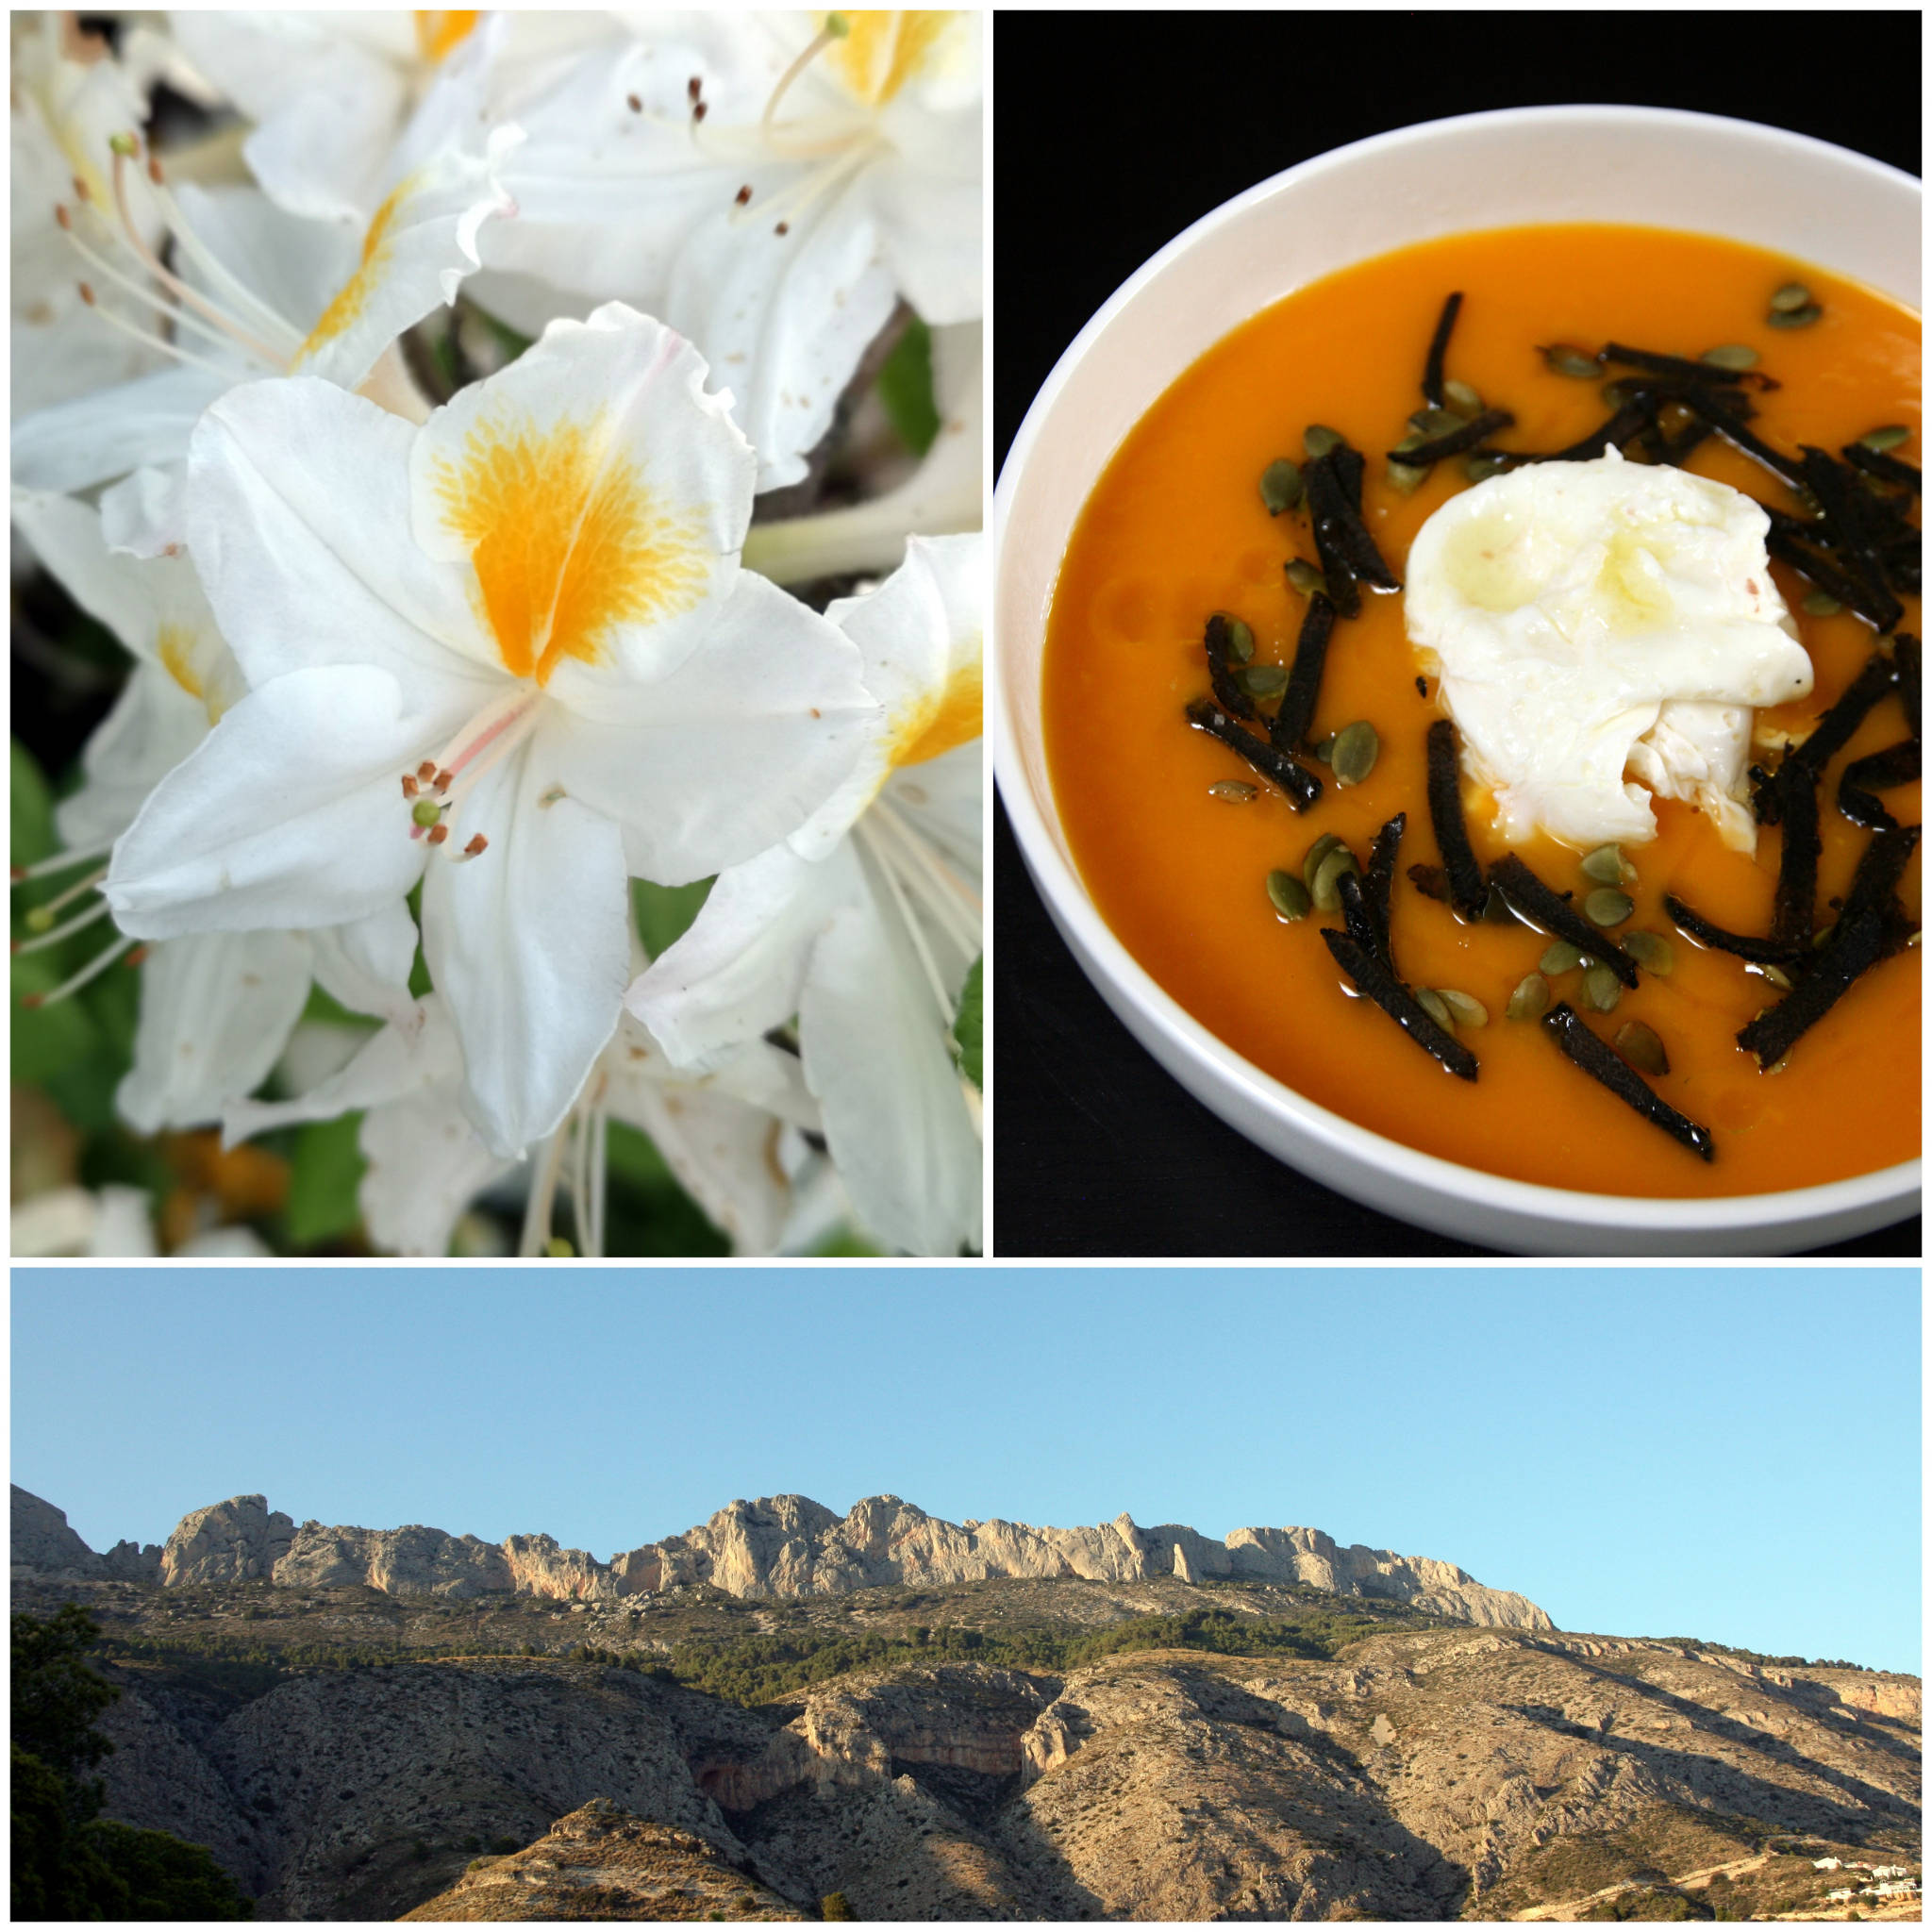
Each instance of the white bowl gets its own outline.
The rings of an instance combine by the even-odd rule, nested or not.
[[[1771,248],[1920,305],[1921,192],[1918,181],[1869,158],[1775,128],[1678,111],[1611,106],[1499,110],[1399,129],[1309,159],[1224,204],[1171,242],[1116,292],[1067,350],[1033,404],[1007,459],[995,496],[994,763],[1004,800],[1028,867],[1060,932],[1109,1007],[1168,1071],[1221,1118],[1279,1158],[1377,1210],[1496,1248],[1534,1254],[1762,1254],[1798,1251],[1867,1232],[1917,1210],[1920,1162],[1808,1189],[1713,1199],[1656,1199],[1582,1193],[1505,1179],[1415,1151],[1325,1110],[1256,1067],[1193,1019],[1132,958],[1097,912],[1073,862],[1047,775],[1041,719],[1041,664],[1050,600],[1075,520],[1110,456],[1153,402],[1211,345],[1256,312],[1314,278],[1407,244],[1457,232],[1559,221],[1622,222],[1714,234]]]

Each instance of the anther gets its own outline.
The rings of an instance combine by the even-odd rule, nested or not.
[[[425,783],[432,781],[437,774],[437,767],[434,761],[425,759],[419,764],[416,773],[417,778]]]
[[[688,97],[694,104],[699,101],[702,92],[702,77],[693,75],[688,80]]]
[[[88,282],[82,281],[77,285],[79,293],[84,303],[92,307],[95,305],[96,298]]]
[[[158,158],[151,155],[147,162],[147,172],[151,182],[158,186],[163,185],[163,175]]]
[[[484,834],[475,834],[464,849],[463,856],[469,858],[479,856],[487,847],[488,841]]]
[[[790,224],[782,221],[775,225],[774,233],[782,238],[790,233]]]
[[[413,774],[405,774],[401,779],[403,794],[406,799],[413,799],[417,796],[419,788],[417,780]]]
[[[56,203],[55,209],[56,221],[63,230],[71,231],[72,227],[71,214],[65,205]]]
[[[435,791],[447,792],[453,782],[453,773],[446,768],[438,770],[435,774]]]
[[[427,832],[428,842],[433,845],[439,845],[446,841],[448,835],[448,825],[439,823],[432,825]]]
[[[88,184],[80,175],[74,175],[72,184],[76,198],[84,203],[89,202],[92,198]]]
[[[736,205],[741,207],[746,205],[751,201],[753,190],[748,183],[740,188],[735,198]]]
[[[626,96],[626,104],[631,111],[639,113],[642,112],[642,103],[639,95],[632,93]]]
[[[692,108],[692,119],[694,123],[701,123],[706,117],[708,110],[708,104],[699,99]]]
[[[125,964],[130,967],[138,967],[144,964],[149,956],[150,947],[142,944],[126,956]]]

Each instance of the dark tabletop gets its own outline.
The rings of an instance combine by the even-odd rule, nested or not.
[[[1689,108],[1786,126],[1919,172],[1920,15],[1916,13],[1050,14],[1006,12],[995,19],[995,458],[1001,462],[1028,406],[1067,344],[1113,291],[1164,242],[1232,195],[1308,157],[1392,127],[1488,108],[1588,101]],[[1375,1213],[1281,1165],[1217,1120],[1159,1068],[1104,1006],[1052,927],[1001,812],[995,838],[995,1250],[1004,1257],[1223,1255],[1304,1257],[1475,1255],[1486,1251]],[[1916,1217],[1822,1254],[1918,1257],[1922,1232]]]

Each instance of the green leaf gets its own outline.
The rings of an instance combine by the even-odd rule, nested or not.
[[[654,958],[658,958],[689,929],[706,902],[714,881],[708,878],[678,887],[663,887],[639,878],[631,881],[634,910],[638,931],[646,951]]]
[[[53,799],[45,778],[32,756],[17,740],[10,740],[10,860],[16,866],[28,865],[49,855],[55,849],[56,838],[53,818]]]
[[[941,426],[935,393],[930,329],[915,316],[882,367],[878,379],[879,398],[895,431],[915,455],[924,456],[930,447]]]
[[[983,1090],[982,1064],[983,1032],[983,954],[974,962],[964,984],[953,1030],[959,1063],[975,1087]]]
[[[288,1236],[292,1246],[308,1247],[355,1229],[362,1219],[357,1191],[365,1166],[357,1142],[362,1113],[355,1110],[331,1121],[304,1124],[296,1139],[287,1207]]]

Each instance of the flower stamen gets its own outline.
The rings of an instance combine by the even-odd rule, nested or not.
[[[24,1008],[36,1009],[68,998],[104,973],[118,959],[137,947],[137,941],[129,935],[105,950],[58,988],[44,993],[29,993],[23,996],[21,1004]],[[147,953],[144,946],[129,958],[130,965],[138,965]]]

